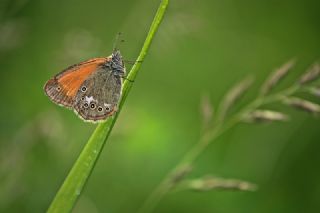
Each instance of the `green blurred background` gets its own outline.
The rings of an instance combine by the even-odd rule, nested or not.
[[[197,140],[201,131],[200,101],[203,94],[208,94],[215,107],[230,87],[247,75],[255,75],[256,81],[243,103],[255,97],[260,85],[272,70],[292,58],[297,58],[297,65],[287,80],[281,83],[280,88],[284,88],[292,82],[312,63],[320,56],[320,2],[316,0],[260,0],[202,0],[172,0],[167,12],[118,120],[83,194],[73,212],[136,212],[151,191]],[[138,54],[160,0],[79,1],[19,0],[0,0],[0,64],[2,97],[0,115],[0,212],[44,212],[94,129],[95,125],[83,122],[72,112],[53,104],[44,94],[42,87],[46,80],[69,65],[94,57],[110,55],[116,32],[122,32],[126,41],[119,47],[127,60],[134,60]],[[317,212],[320,208],[320,189],[319,120],[303,112],[292,110],[278,104],[270,107],[290,114],[291,120],[287,123],[275,123],[266,125],[242,124],[230,130],[207,149],[195,163],[195,168],[189,176],[195,178],[208,174],[251,181],[259,184],[258,192],[201,192],[183,191],[167,195],[154,212]]]

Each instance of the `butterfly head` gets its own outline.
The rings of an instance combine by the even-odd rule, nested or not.
[[[125,69],[121,54],[119,50],[114,50],[111,56],[111,63],[110,63],[112,71],[115,73],[116,73],[120,75],[124,75]]]
[[[122,61],[122,56],[120,52],[120,50],[116,50],[118,49],[114,50],[111,56],[112,57],[112,61],[115,63],[123,62]]]

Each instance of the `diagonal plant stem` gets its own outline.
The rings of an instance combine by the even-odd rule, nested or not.
[[[174,186],[172,182],[173,178],[188,165],[192,165],[199,155],[213,142],[220,136],[228,130],[243,121],[244,116],[253,111],[264,105],[283,101],[284,97],[290,96],[298,92],[303,91],[304,88],[297,84],[290,87],[272,95],[265,96],[259,97],[248,104],[241,110],[226,121],[219,121],[215,124],[214,128],[204,134],[194,146],[190,148],[188,152],[184,155],[178,163],[163,179],[146,200],[143,205],[139,211],[141,213],[152,212],[161,200],[172,188]]]
[[[74,206],[82,191],[88,179],[91,174],[99,156],[108,138],[120,112],[128,94],[133,84],[125,80],[122,90],[122,97],[120,102],[118,111],[115,116],[111,117],[106,121],[99,124],[91,136],[71,170],[57,193],[48,210],[51,213],[56,213],[70,212]],[[137,59],[137,62],[133,66],[127,77],[129,80],[134,80],[140,68],[141,64],[145,57],[156,32],[162,20],[168,6],[169,0],[162,0],[159,6],[143,46]]]

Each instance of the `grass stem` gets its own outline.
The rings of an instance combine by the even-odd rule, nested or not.
[[[122,97],[119,106],[118,111],[115,116],[111,117],[103,123],[98,124],[98,125],[83,149],[68,175],[51,203],[47,212],[52,213],[58,213],[71,212],[71,211],[80,195],[88,179],[92,172],[101,152],[110,134],[130,90],[132,86],[131,82],[125,80],[122,90]],[[141,66],[141,62],[144,60],[153,39],[156,33],[166,11],[169,1],[170,0],[162,0],[160,4],[142,48],[136,62],[133,66],[127,77],[128,79],[133,80],[135,79]]]
[[[145,213],[152,212],[157,205],[168,192],[172,189],[171,180],[174,175],[182,168],[186,165],[192,165],[199,155],[216,139],[228,130],[236,125],[241,122],[243,118],[246,114],[255,110],[264,105],[269,104],[276,102],[282,101],[284,97],[293,95],[303,89],[298,85],[294,85],[275,94],[263,96],[257,98],[248,104],[241,110],[227,120],[219,120],[212,129],[205,133],[195,145],[189,149],[189,150],[181,159],[177,165],[168,173],[160,183],[153,191],[147,199],[139,211],[141,213]]]

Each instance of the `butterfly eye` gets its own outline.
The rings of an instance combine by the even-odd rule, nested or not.
[[[103,109],[100,105],[98,108],[98,112],[99,110],[101,112]]]
[[[90,106],[90,108],[94,109],[95,108],[95,104],[93,103],[91,103]]]
[[[89,104],[88,103],[84,103],[83,107],[84,105],[84,108],[88,108]]]
[[[84,85],[81,89],[82,92],[85,92],[87,89]]]

